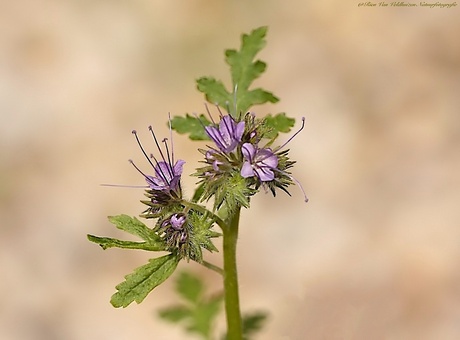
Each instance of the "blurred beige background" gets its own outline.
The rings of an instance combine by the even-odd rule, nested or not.
[[[358,7],[359,1],[141,1],[85,1],[19,0],[0,3],[0,271],[0,339],[45,339],[185,339],[183,332],[155,318],[155,310],[176,301],[170,283],[160,287],[140,305],[134,304],[125,309],[113,309],[109,303],[115,287],[132,269],[145,263],[151,254],[139,251],[103,250],[86,240],[86,233],[124,237],[105,218],[118,213],[140,214],[142,190],[100,187],[100,183],[143,184],[142,178],[126,161],[130,158],[147,167],[130,131],[137,128],[142,138],[148,139],[147,125],[154,124],[159,135],[166,134],[167,112],[177,115],[203,111],[203,96],[195,90],[194,80],[204,74],[229,80],[222,50],[238,47],[240,34],[263,25],[269,25],[268,46],[259,57],[268,63],[268,72],[257,83],[282,98],[279,104],[255,109],[261,115],[283,111],[296,118],[306,115],[307,127],[290,145],[292,158],[299,160],[293,173],[305,186],[310,202],[305,205],[297,188],[292,188],[293,198],[282,194],[275,199],[262,193],[253,200],[253,209],[244,212],[238,253],[243,310],[268,309],[271,315],[268,325],[256,339],[460,339],[460,67],[460,6],[444,9],[390,7],[382,8]],[[186,159],[185,173],[192,173],[201,156],[184,136],[176,136],[176,155]],[[193,264],[187,267],[205,276],[213,292],[220,289],[219,278]],[[184,186],[189,194],[193,191],[194,179],[185,179]],[[209,258],[219,264],[219,256]]]

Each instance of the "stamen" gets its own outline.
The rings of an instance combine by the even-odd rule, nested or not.
[[[127,160],[132,164],[137,171],[145,177],[143,178],[148,178],[147,175],[144,174],[135,164],[131,159]]]
[[[168,182],[168,178],[160,166],[158,161],[153,154],[150,154],[150,158],[154,159],[157,165],[157,168],[154,168],[156,176],[161,177],[161,178],[164,182],[169,184]],[[166,162],[165,163],[166,165]]]
[[[288,177],[298,185],[304,196],[305,201],[306,203],[309,201],[307,196],[301,183],[295,178],[291,175],[284,171],[276,168],[271,168],[271,169],[280,173]]]
[[[108,184],[100,184],[100,186],[110,187],[114,187],[131,188],[148,188],[149,186],[132,185],[124,185]]]
[[[220,117],[223,117],[223,115],[222,111],[221,111],[219,106],[217,104],[215,105],[220,115]]]
[[[137,132],[136,130],[132,130],[132,132],[135,136],[136,140],[142,151],[144,155],[147,159],[151,165],[153,168],[154,166],[150,159],[147,155],[138,137]]]
[[[169,155],[169,150],[167,142],[168,139],[166,138],[165,137],[162,141],[165,145],[166,152],[168,157],[168,161],[169,167],[168,169],[170,173],[172,179],[174,177],[173,164],[171,162],[170,153]]]
[[[174,164],[174,147],[173,142],[172,129],[172,125],[171,116],[170,112],[168,112],[168,116],[169,126],[170,134],[171,148],[171,152],[172,164]]]
[[[237,96],[238,84],[235,84],[234,91],[234,99],[233,97],[234,104],[234,111],[236,117],[237,111]],[[239,121],[241,117],[240,116],[240,112],[238,115],[238,119]]]
[[[193,113],[193,114],[195,117],[199,122],[202,126],[204,129],[206,127],[199,117],[196,113]]]
[[[163,161],[166,163],[166,160],[162,151],[158,142],[155,134],[153,130],[152,126],[149,126],[148,128],[151,133],[153,137],[157,147],[161,156]]]
[[[305,117],[302,117],[302,124],[299,130],[292,136],[282,145],[276,148],[275,153],[278,150],[282,149],[284,147],[298,134],[303,130],[305,123]]]
[[[211,121],[213,124],[214,125],[216,125],[216,123],[215,123],[208,107],[207,103],[204,103],[205,107],[209,117],[210,117]]]
[[[227,112],[230,112],[230,108],[228,100],[227,102],[226,100],[225,104]]]

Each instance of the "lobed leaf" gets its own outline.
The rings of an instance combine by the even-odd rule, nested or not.
[[[203,283],[199,278],[190,274],[186,272],[182,272],[178,278],[176,288],[177,292],[185,299],[193,303],[197,303],[200,299],[204,290]]]
[[[149,251],[162,251],[166,249],[163,243],[136,242],[130,241],[126,241],[112,238],[104,237],[100,237],[92,235],[87,235],[88,240],[98,244],[105,250],[109,248],[137,249]]]
[[[255,105],[263,104],[267,102],[275,103],[280,100],[270,92],[258,88],[253,90],[247,91],[242,94],[237,96],[237,106],[241,112],[248,112],[249,108]]]
[[[264,125],[270,129],[271,131],[264,136],[271,139],[278,136],[279,132],[285,133],[289,132],[296,122],[294,118],[287,117],[285,113],[278,113],[277,115],[273,116],[270,114],[265,117],[264,121]]]
[[[250,336],[259,331],[263,326],[268,316],[269,315],[265,312],[255,312],[251,314],[244,315],[242,319],[243,334],[243,338],[246,339],[250,339]]]
[[[208,297],[204,295],[204,286],[203,282],[200,278],[189,273],[182,273],[177,280],[176,290],[187,302],[182,305],[177,305],[164,309],[159,312],[160,317],[168,321],[176,323],[182,321],[187,332],[192,333],[197,333],[201,335],[206,339],[210,339],[212,334],[212,328],[214,321],[220,310],[223,299],[223,294],[220,294]]]
[[[265,47],[266,43],[265,37],[267,32],[268,27],[261,27],[254,30],[249,34],[243,34],[240,51],[230,49],[225,51],[226,61],[230,66],[233,85],[238,85],[238,91],[247,90],[253,81],[261,75],[266,70],[266,64],[260,60],[253,62],[253,60],[257,53]]]
[[[208,102],[221,107],[226,108],[229,106],[232,101],[232,95],[225,87],[222,82],[210,77],[202,77],[196,80],[197,85],[197,89],[201,92],[205,94],[205,97]]]
[[[171,322],[176,323],[183,320],[191,317],[192,316],[192,312],[189,307],[183,306],[173,306],[159,311],[159,316],[164,319]]]
[[[211,77],[204,77],[197,79],[197,89],[204,94],[207,101],[220,106],[225,109],[236,118],[241,113],[246,113],[250,107],[268,102],[275,103],[280,100],[271,93],[260,88],[252,90],[249,89],[254,80],[258,78],[266,70],[267,64],[260,60],[254,60],[257,54],[265,47],[266,43],[265,37],[267,32],[267,27],[261,27],[254,30],[249,34],[243,34],[241,44],[240,50],[230,49],[225,50],[225,61],[230,67],[232,83],[232,91],[227,90],[222,82]]]
[[[127,232],[133,235],[139,236],[141,238],[151,244],[162,244],[162,241],[160,237],[143,223],[135,217],[131,217],[127,215],[122,214],[117,216],[109,216],[108,218],[110,222],[114,224],[119,229]]]
[[[189,134],[189,138],[192,140],[209,140],[209,138],[205,131],[204,126],[210,125],[211,123],[202,113],[199,118],[186,114],[186,117],[175,116],[171,121],[171,128],[181,134]]]
[[[213,323],[218,314],[220,310],[224,295],[220,294],[205,300],[201,301],[201,303],[197,304],[193,317],[193,320],[187,328],[190,332],[196,332],[203,335],[208,338],[211,334]]]
[[[242,316],[243,339],[244,340],[250,340],[254,334],[259,331],[262,327],[268,316],[267,312],[253,312],[255,313],[247,314]],[[227,334],[224,334],[220,340],[228,340]]]
[[[244,113],[248,111],[250,107],[268,102],[275,103],[280,100],[270,92],[260,89],[250,91],[249,88],[253,81],[259,77],[266,69],[266,63],[259,60],[253,61],[256,55],[265,47],[266,43],[265,37],[267,32],[268,27],[261,27],[254,30],[249,34],[243,34],[240,51],[232,50],[225,50],[226,61],[230,66],[234,92],[232,98],[236,96],[236,104],[232,104],[238,108],[236,114],[240,112]]]
[[[173,273],[177,266],[180,259],[177,255],[171,253],[171,254],[149,260],[149,263],[135,269],[133,273],[125,276],[125,281],[116,286],[118,292],[113,295],[110,302],[113,306],[117,308],[121,307],[125,308],[134,301],[138,304],[142,302],[149,293],[156,287],[162,283]]]

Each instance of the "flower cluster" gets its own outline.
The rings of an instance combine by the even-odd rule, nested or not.
[[[161,158],[160,162],[153,154],[148,155],[143,147],[135,130],[132,131],[141,150],[144,155],[153,169],[154,176],[146,174],[131,160],[128,161],[135,167],[137,171],[143,175],[147,184],[146,196],[149,198],[149,201],[141,201],[150,207],[144,213],[144,217],[150,218],[159,216],[163,209],[175,204],[179,204],[182,199],[182,193],[180,181],[185,161],[179,159],[175,162],[171,139],[171,149],[168,145],[168,141],[166,138],[162,140],[165,149],[164,153],[151,126],[149,126],[149,130],[153,138]]]
[[[149,129],[157,148],[160,160],[152,154],[148,155],[140,141],[136,131],[132,131],[143,154],[153,169],[153,175],[145,174],[131,159],[130,162],[144,178],[147,184],[146,189],[146,195],[150,200],[140,201],[149,207],[141,216],[147,218],[155,218],[159,220],[153,230],[163,241],[167,250],[178,254],[181,258],[185,258],[200,262],[202,261],[202,248],[212,251],[217,251],[210,239],[220,235],[211,230],[214,221],[207,215],[197,211],[191,211],[183,197],[180,181],[185,161],[180,159],[176,161],[174,157],[172,135],[169,145],[167,139],[163,139],[164,148],[162,150],[151,125]]]
[[[295,182],[305,194],[301,184],[287,171],[295,162],[290,160],[288,156],[288,150],[282,150],[304,127],[304,119],[302,119],[302,126],[289,140],[279,147],[273,149],[269,147],[275,140],[271,139],[261,148],[261,142],[270,131],[265,124],[263,120],[257,119],[253,113],[247,113],[241,122],[229,115],[223,115],[219,110],[221,118],[219,124],[214,123],[210,126],[206,126],[205,130],[210,139],[214,142],[217,148],[209,146],[207,150],[200,150],[205,157],[205,166],[199,169],[196,175],[202,179],[201,183],[204,187],[202,200],[206,200],[215,194],[218,207],[232,195],[238,198],[245,196],[249,199],[261,186],[270,190],[275,196],[277,187],[289,194],[287,187]],[[247,206],[250,202],[239,199],[240,204]],[[237,186],[244,192],[235,193]],[[242,178],[245,185],[239,185]],[[305,195],[305,201],[309,200]]]
[[[155,231],[156,231],[165,242],[168,249],[173,251],[178,249],[180,253],[185,253],[187,248],[187,243],[190,239],[189,232],[186,221],[186,216],[182,214],[175,213],[167,218],[160,222]]]

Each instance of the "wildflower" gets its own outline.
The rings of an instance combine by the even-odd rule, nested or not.
[[[264,149],[260,149],[249,143],[244,143],[242,146],[242,153],[245,160],[241,169],[241,176],[245,178],[256,176],[261,182],[272,181],[276,177],[273,170],[277,168],[278,164],[278,159],[271,149],[268,148]]]
[[[147,191],[152,203],[163,205],[167,205],[171,199],[176,200],[182,198],[180,180],[185,162],[182,160],[177,160],[176,163],[174,159],[173,146],[171,137],[171,151],[168,145],[168,141],[166,138],[162,141],[165,147],[165,152],[164,154],[159,144],[152,127],[149,125],[149,130],[152,135],[160,155],[161,159],[159,162],[153,154],[148,156],[139,139],[136,130],[132,131],[142,152],[154,170],[154,175],[147,175],[135,165],[133,161],[129,160],[131,164],[135,167],[137,171],[143,175],[150,190]]]
[[[258,144],[244,143],[241,149],[244,160],[240,173],[242,177],[247,178],[256,177],[260,183],[258,185],[263,184],[271,190],[274,195],[275,193],[275,187],[277,187],[289,194],[285,187],[294,182],[298,185],[305,197],[305,202],[309,201],[301,184],[301,183],[285,170],[291,167],[296,162],[289,160],[287,154],[289,150],[281,150],[304,128],[305,118],[302,118],[302,125],[300,129],[283,144],[273,150],[269,148],[260,148],[256,145]]]
[[[245,122],[243,121],[237,123],[231,116],[227,115],[222,117],[218,127],[214,126],[206,126],[205,130],[208,135],[216,144],[221,151],[225,153],[229,153],[235,150],[235,149],[240,142],[244,132],[245,126]]]
[[[186,244],[189,239],[189,235],[188,231],[186,227],[186,216],[182,214],[175,213],[170,216],[161,222],[157,228],[157,232],[165,241],[167,245],[170,250],[184,250]]]

